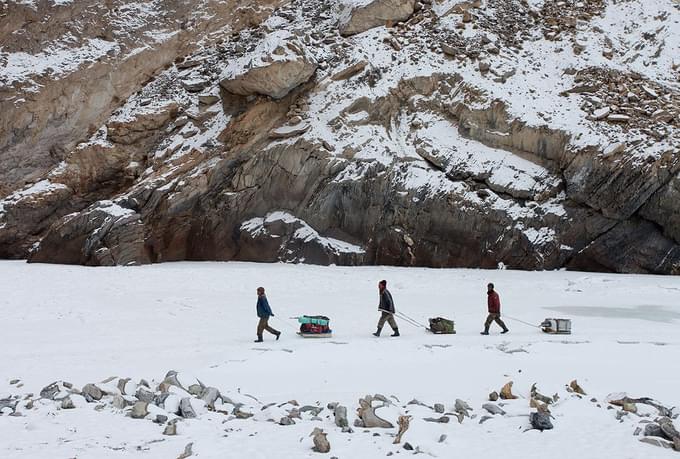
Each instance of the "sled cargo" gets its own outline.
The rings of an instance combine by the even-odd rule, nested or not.
[[[330,320],[328,317],[319,315],[314,316],[305,315],[298,317],[298,321],[300,324],[300,331],[296,333],[305,338],[328,338],[332,337],[332,331],[329,327]]]
[[[546,318],[540,326],[544,333],[553,334],[571,334],[571,319],[566,319]]]
[[[435,334],[455,334],[455,324],[453,320],[451,320],[439,317],[434,318],[429,318],[429,326],[428,330]]]

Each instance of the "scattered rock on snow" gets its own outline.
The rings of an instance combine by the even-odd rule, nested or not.
[[[185,447],[183,453],[178,456],[177,459],[185,459],[193,455],[193,443],[188,443]]]
[[[554,429],[550,419],[550,414],[538,412],[534,412],[530,414],[530,421],[531,425],[534,429],[541,430],[539,431]]]
[[[577,380],[574,380],[570,382],[568,389],[572,392],[574,392],[582,395],[586,395],[585,391],[584,391],[578,383]]]
[[[138,401],[133,405],[132,409],[129,414],[131,418],[136,419],[142,419],[146,417],[149,413],[148,408],[148,402]]]
[[[151,390],[143,386],[142,386],[137,389],[135,396],[139,400],[147,403],[151,403],[154,401],[155,395]]]
[[[169,422],[171,423],[167,424],[163,432],[163,435],[169,436],[173,436],[177,435],[177,426],[176,422]]]
[[[375,413],[375,408],[371,405],[375,397],[367,396],[364,398],[359,400],[360,406],[357,411],[359,418],[361,418],[364,427],[369,428],[394,428],[393,424],[386,420],[381,418]]]
[[[511,381],[504,385],[500,392],[500,398],[504,400],[517,399],[518,397],[513,394],[512,391],[513,382]]]
[[[179,408],[180,410],[181,416],[187,419],[196,418],[197,415],[191,403],[191,398],[186,397],[181,399]]]
[[[64,409],[74,409],[75,405],[70,395],[68,396],[62,400],[61,404],[61,408]]]
[[[463,414],[464,416],[469,417],[469,413],[472,409],[468,404],[468,403],[462,400],[458,399],[456,399],[454,409],[457,413]]]
[[[220,398],[220,394],[219,390],[213,387],[206,387],[200,397],[203,402],[211,409],[215,409],[215,402]]]
[[[491,403],[486,403],[481,407],[491,414],[496,415],[505,415],[506,413],[503,409],[496,405]]]
[[[412,417],[410,416],[401,415],[398,419],[398,423],[399,429],[394,441],[393,440],[393,444],[397,444],[401,442],[403,436],[409,428]]]
[[[279,425],[286,426],[293,425],[296,423],[295,422],[292,418],[288,416],[285,416],[281,418],[279,422]]]
[[[442,416],[438,418],[428,417],[429,418],[424,418],[424,421],[428,422],[439,423],[447,423],[451,420],[450,419],[448,416]]]
[[[121,395],[117,395],[113,397],[112,401],[112,405],[115,409],[122,410],[126,408],[129,404],[127,400],[122,396]]]
[[[328,453],[331,448],[330,444],[327,438],[327,434],[323,432],[323,430],[319,428],[315,428],[311,434],[309,435],[313,437],[314,448],[313,446],[313,451],[320,453]]]
[[[344,80],[356,75],[362,71],[367,66],[368,62],[364,60],[362,60],[338,72],[331,77],[332,80],[337,81]]]
[[[334,414],[335,422],[336,426],[343,428],[349,427],[349,424],[347,416],[347,408],[344,406],[337,405],[334,410]]]

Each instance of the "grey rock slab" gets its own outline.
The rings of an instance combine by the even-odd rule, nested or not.
[[[482,405],[482,408],[491,414],[496,415],[505,415],[506,413],[503,409],[496,405],[491,403],[486,403]]]
[[[450,420],[451,419],[447,416],[442,416],[438,418],[428,417],[429,418],[424,418],[424,421],[438,423],[448,423]]]
[[[339,405],[335,407],[334,414],[335,422],[336,426],[343,428],[349,427],[349,424],[347,416],[347,407]]]
[[[553,429],[553,426],[549,414],[537,412],[530,413],[530,423],[533,428],[541,431]]]
[[[191,398],[187,397],[181,399],[180,406],[180,410],[181,416],[187,419],[196,418],[197,416],[196,412],[191,404]]]
[[[61,408],[64,409],[74,409],[75,407],[75,405],[73,401],[70,396],[68,396],[62,400],[61,404]]]
[[[93,384],[87,384],[81,389],[81,394],[85,397],[88,402],[91,400],[98,401],[103,397],[103,393],[98,387]]]
[[[130,417],[134,419],[142,419],[146,417],[149,413],[148,408],[148,402],[139,401],[134,404],[130,413]]]

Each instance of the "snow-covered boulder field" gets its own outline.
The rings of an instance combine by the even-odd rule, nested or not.
[[[678,458],[678,429],[680,337],[677,281],[668,277],[596,274],[563,271],[530,273],[505,270],[468,270],[235,263],[175,263],[137,267],[91,268],[0,262],[0,318],[0,456],[10,458],[74,457],[83,458],[209,458],[304,457],[377,458],[421,453],[433,457],[582,458]],[[397,317],[402,337],[371,337],[378,317],[376,283],[386,278],[398,311],[425,325],[430,317],[442,316],[455,320],[457,335],[434,335]],[[269,334],[263,343],[255,343],[255,289],[264,285],[275,316],[269,323],[284,332],[278,342]],[[479,336],[486,313],[486,282],[495,282],[510,333],[502,336],[493,327],[490,336]],[[305,339],[295,336],[295,316],[321,313],[331,318],[332,339]],[[547,316],[572,319],[572,335],[545,335],[535,327]],[[261,221],[249,223],[249,231],[262,231]],[[279,215],[280,219],[309,231],[286,215]]]

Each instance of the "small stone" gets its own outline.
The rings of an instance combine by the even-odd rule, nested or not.
[[[143,419],[149,414],[148,409],[148,402],[139,401],[134,404],[130,413],[130,417],[134,419]]]
[[[594,111],[592,115],[592,119],[597,121],[602,120],[606,118],[610,115],[611,111],[610,107],[605,107]]]
[[[541,431],[553,429],[553,426],[550,419],[550,414],[538,412],[534,412],[530,414],[530,422],[533,428]]]
[[[302,407],[299,411],[302,413],[310,413],[314,416],[318,416],[318,415],[323,409],[322,407],[318,407],[307,405]]]
[[[438,443],[442,443],[447,439],[447,435],[445,434],[441,434],[439,438]]]
[[[199,104],[200,104],[208,106],[212,105],[216,103],[220,100],[220,97],[216,95],[210,94],[199,94],[198,96],[198,100]]]
[[[284,416],[286,417],[282,417],[279,422],[279,425],[285,426],[294,425],[295,423],[295,421],[290,417],[288,416]]]
[[[152,403],[154,400],[155,395],[154,394],[151,390],[143,386],[142,386],[137,389],[135,396],[139,400],[148,403]]]
[[[187,419],[196,418],[197,415],[191,403],[191,398],[186,397],[181,399],[180,406],[180,410],[181,416]]]
[[[495,391],[489,394],[489,400],[494,402],[498,400],[499,398],[499,394]]]
[[[176,423],[172,423],[168,424],[165,428],[162,435],[171,436],[177,435],[177,430]]]
[[[413,451],[414,449],[412,445],[410,443],[406,442],[405,442],[403,446],[404,449],[409,451]]]
[[[608,121],[620,123],[626,123],[630,121],[630,117],[628,115],[618,114],[612,114],[607,117]]]
[[[461,413],[462,413],[466,416],[469,416],[468,411],[472,410],[472,408],[465,401],[458,399],[456,399],[454,408],[456,412]]]
[[[11,379],[9,383],[10,385],[14,385],[18,383],[19,383],[20,380],[18,379],[13,379],[12,380]]]
[[[75,407],[75,405],[70,396],[68,396],[62,400],[61,407],[63,409],[74,409]]]
[[[445,407],[444,405],[440,403],[436,403],[434,406],[434,411],[438,413],[444,413],[445,411]]]
[[[493,415],[505,415],[506,413],[503,409],[491,403],[487,403],[482,406],[483,410],[484,409],[488,412]]]
[[[442,416],[438,418],[427,417],[429,418],[424,418],[424,421],[428,422],[441,423],[448,423],[450,420],[451,419],[447,416]]]
[[[302,117],[298,115],[295,115],[289,119],[289,124],[292,125],[296,125],[302,122]]]
[[[168,416],[164,415],[158,414],[154,420],[155,423],[160,424],[165,424],[168,420]]]
[[[125,409],[128,405],[128,403],[122,396],[118,395],[117,395],[113,397],[112,402],[112,406],[117,409],[121,410]]]
[[[323,432],[323,430],[319,428],[315,428],[311,434],[309,435],[313,437],[314,448],[313,446],[313,451],[320,453],[328,453],[331,448],[330,444],[327,438],[327,434]]]
[[[88,402],[101,400],[103,393],[99,388],[92,384],[86,384],[82,389],[81,393],[85,397]]]
[[[193,449],[192,451],[193,443],[188,443],[185,447],[184,452],[177,457],[177,459],[186,459],[193,455]]]
[[[637,405],[634,403],[624,402],[622,407],[624,411],[633,413],[637,413]]]
[[[349,426],[347,415],[347,408],[343,406],[337,406],[334,411],[335,424],[339,427],[344,428]]]
[[[483,424],[485,422],[490,419],[493,419],[493,416],[485,415],[480,418],[479,424]]]

